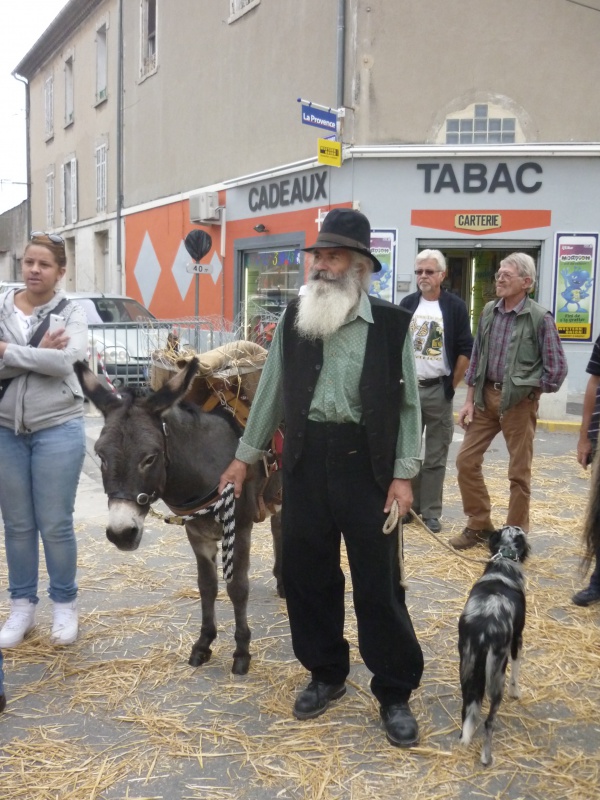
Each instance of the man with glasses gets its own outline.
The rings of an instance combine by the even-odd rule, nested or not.
[[[508,472],[510,491],[506,523],[529,531],[529,517],[531,470],[539,397],[542,392],[558,392],[567,374],[566,359],[552,315],[528,296],[533,289],[536,275],[534,260],[526,253],[513,253],[503,260],[495,277],[498,300],[487,303],[480,318],[470,364],[465,377],[468,388],[466,401],[459,413],[459,423],[466,433],[457,458],[458,482],[468,523],[462,533],[449,539],[455,549],[463,550],[486,541],[493,529],[490,498],[483,478],[482,467],[485,452],[497,434],[502,431],[509,454]]]
[[[446,276],[446,261],[440,250],[425,249],[417,255],[415,266],[417,291],[403,298],[400,305],[412,313],[410,329],[415,354],[422,422],[425,433],[425,454],[419,474],[412,480],[413,498],[413,511],[421,515],[425,524],[435,533],[441,532],[442,499],[448,452],[452,439],[454,427],[452,402],[455,388],[462,379],[468,366],[473,343],[467,308],[463,300],[442,288],[442,283]],[[409,523],[412,519],[411,515],[405,515],[402,522]]]

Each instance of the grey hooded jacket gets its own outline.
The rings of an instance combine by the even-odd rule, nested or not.
[[[84,310],[74,302],[69,303],[61,312],[65,319],[65,329],[70,338],[65,350],[30,347],[25,339],[15,312],[14,297],[19,290],[12,290],[0,295],[0,340],[9,343],[0,362],[0,379],[13,378],[0,403],[0,426],[14,429],[15,433],[30,433],[59,424],[83,415],[83,393],[73,370],[73,363],[78,360],[86,360],[88,345],[87,320]],[[45,316],[50,313],[65,296],[64,291],[58,290],[50,302],[35,309],[30,333],[31,337]]]

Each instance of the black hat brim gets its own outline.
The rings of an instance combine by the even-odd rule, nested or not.
[[[299,248],[304,252],[311,252],[317,249],[328,248],[340,248],[352,250],[361,254],[369,258],[373,265],[373,272],[379,272],[384,268],[376,257],[368,250],[362,247],[345,244],[327,238],[327,233],[321,237],[320,235],[315,244],[309,247]]]

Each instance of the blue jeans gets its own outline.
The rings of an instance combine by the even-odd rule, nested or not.
[[[85,454],[85,433],[83,417],[30,434],[15,435],[12,429],[0,427],[0,504],[5,530],[5,544],[11,599],[26,599],[38,603],[39,539],[41,534],[49,580],[49,596],[52,601],[64,603],[74,600],[77,595],[76,573],[77,563],[77,548],[73,525],[73,515],[76,492]]]

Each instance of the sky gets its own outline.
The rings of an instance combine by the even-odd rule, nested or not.
[[[13,77],[11,73],[63,7],[67,5],[68,0],[0,0],[0,214],[26,199],[26,160],[25,85]]]

